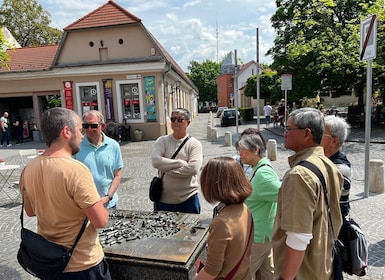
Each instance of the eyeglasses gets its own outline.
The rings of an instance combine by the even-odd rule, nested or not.
[[[329,134],[325,133],[322,135],[327,136],[332,137],[332,138],[336,136]]]
[[[176,122],[176,121],[180,123],[184,121],[185,120],[187,119],[179,118],[172,117],[170,118],[171,122]]]
[[[93,130],[94,129],[98,128],[99,124],[89,124],[83,123],[82,126],[83,129],[88,129],[90,126]]]
[[[303,130],[307,128],[297,128],[299,127],[295,128],[291,128],[286,126],[284,130],[285,133],[288,133],[289,131],[296,130]]]

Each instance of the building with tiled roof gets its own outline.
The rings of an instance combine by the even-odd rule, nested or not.
[[[27,122],[29,127],[39,127],[40,114],[49,107],[47,96],[60,96],[63,107],[72,109],[81,115],[87,110],[96,109],[103,113],[107,121],[120,123],[124,118],[130,126],[132,132],[137,128],[143,131],[143,139],[155,139],[170,132],[169,114],[174,107],[184,107],[191,111],[193,117],[197,113],[198,91],[196,87],[165,49],[143,25],[141,19],[111,0],[98,8],[65,27],[60,45],[23,48],[7,50],[10,60],[7,67],[0,68],[0,112],[7,110],[12,116],[19,115]]]

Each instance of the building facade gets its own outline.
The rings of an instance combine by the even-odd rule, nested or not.
[[[60,44],[56,46],[47,46],[27,48],[18,48],[7,51],[11,59],[9,67],[0,69],[0,111],[8,110],[11,115],[18,115],[27,122],[30,129],[39,128],[41,114],[48,108],[49,98],[58,96],[61,100],[61,106],[71,109],[82,115],[85,111],[96,109],[103,113],[107,122],[121,123],[124,118],[131,127],[131,134],[137,129],[143,130],[143,139],[152,140],[170,132],[170,113],[173,108],[182,107],[188,109],[194,117],[197,113],[198,103],[198,90],[180,67],[149,31],[145,28],[140,19],[112,1],[108,2],[66,27]]]

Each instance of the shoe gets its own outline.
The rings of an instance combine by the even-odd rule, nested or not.
[[[12,145],[13,144],[8,144],[7,147],[11,147]]]

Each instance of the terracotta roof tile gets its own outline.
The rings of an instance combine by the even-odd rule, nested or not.
[[[10,60],[8,63],[9,69],[2,67],[0,68],[0,72],[12,72],[40,70],[49,69],[51,66],[57,50],[59,45],[53,45],[51,46],[27,47],[23,48],[19,48],[12,50],[8,50],[6,51],[10,58]]]
[[[64,28],[64,31],[79,29],[98,27],[110,26],[114,26],[124,24],[132,23],[141,22],[141,19],[132,14],[122,7],[114,2],[115,1],[110,0],[105,4]]]

